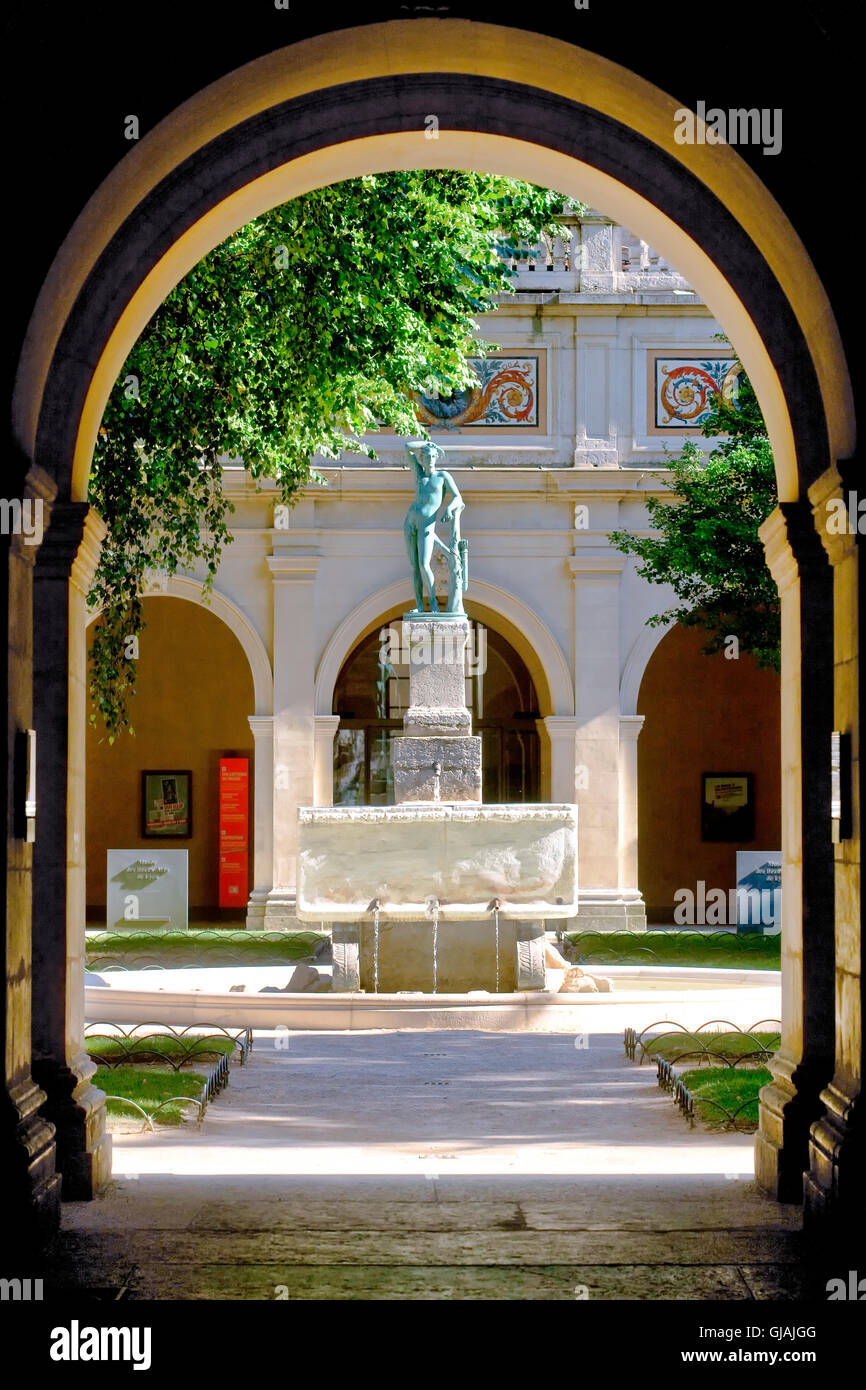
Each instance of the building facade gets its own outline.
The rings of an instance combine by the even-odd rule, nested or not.
[[[733,887],[736,845],[704,843],[700,830],[701,774],[725,770],[753,775],[759,814],[754,838],[741,847],[779,848],[778,681],[736,652],[707,659],[693,633],[646,626],[674,595],[645,581],[607,538],[613,529],[647,530],[646,498],[666,493],[658,472],[689,436],[711,449],[699,430],[713,390],[730,391],[738,368],[717,323],[690,285],[647,244],[599,213],[562,218],[572,234],[524,251],[511,294],[479,322],[479,332],[499,348],[476,364],[480,387],[445,400],[422,398],[418,408],[464,498],[471,571],[465,605],[475,624],[466,695],[484,745],[484,800],[576,802],[579,806],[580,929],[637,928],[673,919],[678,888]],[[400,618],[413,601],[401,522],[412,495],[411,468],[402,439],[384,432],[369,437],[379,461],[347,454],[338,464],[318,460],[328,485],[305,489],[291,509],[227,459],[223,485],[236,510],[211,602],[202,606],[199,578],[153,576],[132,715],[137,737],[110,747],[90,731],[88,779],[88,903],[91,920],[103,915],[106,854],[125,824],[127,846],[137,844],[137,776],[147,767],[196,765],[196,815],[190,843],[190,900],[193,917],[214,916],[220,848],[215,779],[219,752],[250,757],[251,783],[248,927],[294,926],[296,808],[306,804],[389,801],[390,733],[401,726],[405,688]],[[645,773],[638,740],[649,719]],[[671,717],[670,681],[677,682],[676,718]],[[448,576],[443,562],[435,570],[444,595]]]

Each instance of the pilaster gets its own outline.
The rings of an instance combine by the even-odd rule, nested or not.
[[[859,654],[859,606],[864,577],[862,530],[866,525],[855,484],[857,465],[852,460],[829,470],[809,490],[817,530],[833,570],[834,692],[833,727],[851,740],[850,782],[839,789],[850,804],[850,832],[832,846],[835,913],[835,1053],[832,1076],[820,1096],[825,1111],[812,1126],[805,1187],[806,1227],[833,1246],[849,1247],[853,1254],[858,1236],[862,1245],[865,1221],[862,1194],[863,1155],[862,1082],[862,920],[861,847],[862,766],[860,740],[861,676]]]
[[[253,883],[247,908],[246,926],[248,930],[262,930],[264,925],[265,908],[273,883],[274,853],[273,842],[274,786],[274,754],[273,715],[253,716],[247,718],[254,737],[254,807]]]
[[[833,1046],[833,943],[834,923],[830,813],[829,743],[832,718],[832,589],[830,569],[806,502],[781,503],[759,530],[769,566],[779,590],[781,610],[782,892],[782,1031],[780,1047],[771,1064],[772,1082],[762,1090],[755,1156],[757,1182],[781,1201],[801,1201],[803,1174],[808,1165],[808,1130],[821,1111],[820,1093],[831,1075]]]
[[[56,1170],[55,1128],[40,1111],[47,1098],[32,1076],[32,848],[26,838],[21,805],[24,788],[24,731],[34,726],[32,702],[33,678],[33,573],[39,540],[15,533],[0,540],[4,550],[2,573],[7,656],[7,765],[11,771],[5,808],[6,863],[4,910],[5,1008],[4,1084],[0,1109],[0,1150],[10,1218],[4,1229],[4,1248],[9,1256],[25,1254],[51,1237],[59,1225],[61,1179]],[[26,500],[40,509],[44,531],[56,489],[53,480],[41,469],[31,468],[23,493]],[[41,805],[37,794],[37,836],[40,832]]]
[[[37,733],[40,816],[33,856],[34,960],[33,1071],[48,1097],[42,1111],[54,1125],[65,1199],[91,1199],[111,1174],[111,1139],[105,1130],[105,1095],[91,1084],[96,1067],[84,1048],[85,888],[85,739],[87,715],[86,598],[97,564],[106,527],[88,504],[67,502],[53,505],[49,524],[36,564],[34,590],[34,716]]]
[[[574,584],[575,783],[576,799],[581,809],[578,830],[581,886],[617,891],[619,886],[619,773],[620,581],[626,558],[607,549],[595,553],[582,551],[568,560]]]
[[[638,887],[638,759],[637,742],[644,723],[644,715],[619,715],[619,885],[621,892],[640,898]]]
[[[314,590],[319,561],[318,554],[295,548],[290,532],[285,547],[276,548],[268,559],[274,590],[273,842],[273,880],[265,912],[266,924],[293,926],[296,882],[297,807],[314,804],[315,730],[314,697],[315,650],[314,645]]]
[[[340,722],[339,715],[316,715],[314,720],[315,744],[314,789],[314,805],[333,806],[334,782],[333,778],[334,766],[334,741]]]

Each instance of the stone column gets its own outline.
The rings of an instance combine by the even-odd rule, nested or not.
[[[832,656],[833,624],[831,572],[807,503],[781,503],[759,529],[767,561],[780,593],[782,644],[781,709],[782,791],[782,1043],[770,1066],[773,1079],[762,1091],[755,1155],[757,1183],[781,1201],[801,1201],[810,1127],[821,1112],[820,1094],[833,1072],[833,955],[834,921],[832,858],[830,835],[830,735],[832,724]]]
[[[294,911],[296,892],[297,807],[314,804],[314,685],[315,657],[313,624],[315,579],[319,556],[288,548],[276,550],[268,559],[274,586],[274,679],[273,882],[265,909],[265,926],[276,928],[296,928]]]
[[[54,1125],[65,1199],[90,1199],[108,1179],[111,1169],[111,1140],[105,1131],[105,1095],[91,1084],[96,1067],[84,1049],[85,887],[85,741],[87,717],[87,595],[99,557],[105,526],[87,503],[56,503],[36,562],[34,589],[34,716],[38,742],[39,824],[33,855],[33,914],[34,918],[33,1001],[34,1075],[48,1096],[42,1112]]]
[[[834,728],[851,738],[850,782],[839,790],[851,799],[850,833],[833,846],[835,914],[835,1058],[833,1076],[821,1094],[824,1112],[812,1127],[805,1190],[807,1229],[821,1234],[833,1247],[850,1246],[853,1259],[858,1235],[863,1240],[863,1175],[862,1062],[863,1054],[861,845],[862,771],[860,724],[859,605],[863,589],[862,505],[854,488],[855,464],[849,463],[828,471],[809,490],[817,528],[832,565],[834,593]]]
[[[4,878],[5,1035],[3,1104],[0,1108],[0,1154],[8,1216],[4,1224],[4,1251],[9,1259],[28,1253],[52,1236],[59,1225],[61,1180],[56,1171],[55,1129],[40,1111],[47,1097],[32,1076],[32,848],[25,835],[25,730],[34,727],[32,704],[33,672],[33,569],[38,547],[35,538],[16,532],[0,539],[3,550],[3,623],[7,625],[7,796],[5,807],[6,872]],[[32,468],[22,493],[32,517],[41,515],[44,526],[56,485],[42,470]],[[39,788],[37,783],[36,835],[41,834]],[[41,750],[37,741],[37,777]]]
[[[314,805],[333,806],[334,784],[334,741],[340,722],[339,715],[316,715],[315,722]]]
[[[638,765],[637,742],[644,723],[644,715],[620,715],[619,722],[619,889],[626,906],[627,927],[633,931],[646,928],[646,911],[639,888],[638,859]]]
[[[248,903],[246,925],[247,930],[262,930],[264,926],[265,907],[273,884],[274,855],[273,850],[274,774],[273,739],[273,716],[248,716],[248,720],[254,739],[254,805],[253,884]]]
[[[574,583],[575,761],[575,798],[580,808],[578,835],[579,908],[576,929],[601,930],[627,927],[626,908],[619,891],[619,755],[620,725],[619,702],[620,656],[619,650],[620,578],[626,562],[624,557],[606,549],[597,553],[584,551],[569,560]]]
[[[542,797],[550,802],[571,804],[578,800],[575,770],[575,749],[576,721],[573,716],[561,716],[551,715],[535,722],[540,736],[542,755]]]

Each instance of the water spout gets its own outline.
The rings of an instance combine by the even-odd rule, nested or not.
[[[435,897],[427,898],[426,909],[428,914],[432,916],[433,926],[433,994],[437,993],[438,987],[438,933],[439,911],[439,900]]]

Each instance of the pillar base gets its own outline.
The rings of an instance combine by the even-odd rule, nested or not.
[[[245,929],[249,931],[265,931],[265,915],[268,891],[253,890],[248,901],[245,923]]]
[[[287,889],[272,889],[264,905],[264,911],[260,929],[266,931],[307,932],[315,929],[315,925],[301,922],[296,915],[296,893]]]
[[[647,928],[646,905],[640,893],[612,893],[609,897],[603,890],[599,891],[588,888],[580,891],[577,914],[561,925],[564,932],[573,933],[588,931],[610,932],[615,931],[645,932]]]
[[[36,1252],[44,1248],[57,1232],[60,1224],[61,1179],[56,1170],[56,1152],[54,1128],[39,1112],[46,1098],[44,1092],[29,1078],[24,1085],[12,1089],[5,1100],[2,1127],[2,1167],[8,1200],[6,1221],[4,1225],[4,1251],[11,1257]]]
[[[111,1176],[112,1139],[106,1131],[105,1093],[90,1083],[97,1065],[83,1053],[71,1064],[59,1064],[53,1059],[33,1060],[34,1075],[47,1097],[41,1109],[42,1116],[53,1125],[64,1200],[91,1200]]]
[[[866,1230],[862,1191],[863,1148],[860,1098],[847,1097],[834,1080],[820,1095],[826,1111],[812,1126],[809,1138],[809,1168],[804,1181],[805,1228],[810,1238],[829,1248],[854,1253],[859,1249],[861,1262]]]
[[[808,1165],[809,1135],[810,1127],[822,1111],[821,1090],[826,1081],[831,1063],[799,1062],[786,1056],[783,1050],[776,1054],[770,1065],[773,1080],[760,1091],[759,1129],[755,1147],[755,1175],[758,1186],[781,1202],[800,1202],[803,1197],[803,1178]]]

